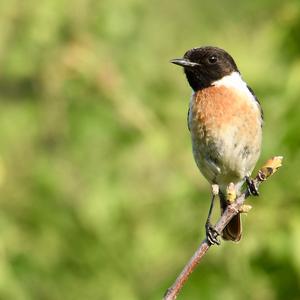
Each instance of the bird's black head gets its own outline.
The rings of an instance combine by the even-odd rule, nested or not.
[[[233,59],[227,52],[220,48],[207,46],[208,47],[193,48],[185,53],[183,58],[179,59],[174,59],[170,62],[183,67],[188,81],[193,90],[196,91],[210,86],[213,82],[222,78],[225,76],[230,74],[235,71],[239,72],[235,63]]]

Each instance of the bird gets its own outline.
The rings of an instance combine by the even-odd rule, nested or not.
[[[190,99],[187,119],[188,127],[191,137],[193,154],[197,167],[211,185],[213,190],[211,202],[205,226],[207,240],[212,244],[220,244],[218,237],[221,233],[222,239],[236,242],[240,241],[242,234],[242,227],[240,213],[234,216],[226,226],[222,233],[217,232],[211,224],[211,216],[213,209],[216,195],[219,195],[221,211],[222,214],[229,204],[227,198],[226,190],[230,184],[234,184],[235,194],[239,196],[245,182],[250,193],[257,196],[258,192],[250,176],[260,156],[262,139],[263,111],[260,103],[254,92],[243,79],[235,61],[229,53],[220,48],[212,46],[205,46],[189,49],[182,58],[173,59],[169,62],[183,67],[186,78],[192,90],[192,95]]]

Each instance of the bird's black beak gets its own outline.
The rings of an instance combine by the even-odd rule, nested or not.
[[[181,59],[174,59],[170,60],[171,63],[184,67],[192,67],[199,66],[199,64],[197,63],[192,62],[187,59],[183,58],[179,58]]]

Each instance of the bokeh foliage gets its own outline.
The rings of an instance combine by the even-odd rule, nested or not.
[[[235,58],[244,77],[260,98],[265,114],[264,139],[261,162],[273,155],[285,156],[284,167],[261,190],[261,198],[250,200],[254,208],[244,219],[244,237],[239,244],[224,243],[218,248],[213,248],[193,275],[178,299],[255,300],[300,299],[300,181],[299,177],[300,161],[300,2],[272,0],[252,1],[196,1],[86,0],[4,1],[0,3],[0,224],[0,299],[8,300],[49,299],[124,299],[160,299],[165,291],[197,246],[204,234],[203,227],[208,207],[209,186],[199,173],[193,161],[186,123],[186,115],[190,90],[181,71],[167,62],[172,58],[179,57],[189,48],[201,45],[217,45],[229,51]]]

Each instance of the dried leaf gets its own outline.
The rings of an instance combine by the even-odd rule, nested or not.
[[[277,156],[268,160],[259,171],[258,178],[262,181],[266,180],[269,176],[273,175],[282,165],[283,156]]]
[[[252,208],[252,206],[251,205],[243,204],[240,209],[239,208],[240,213],[248,213]]]

